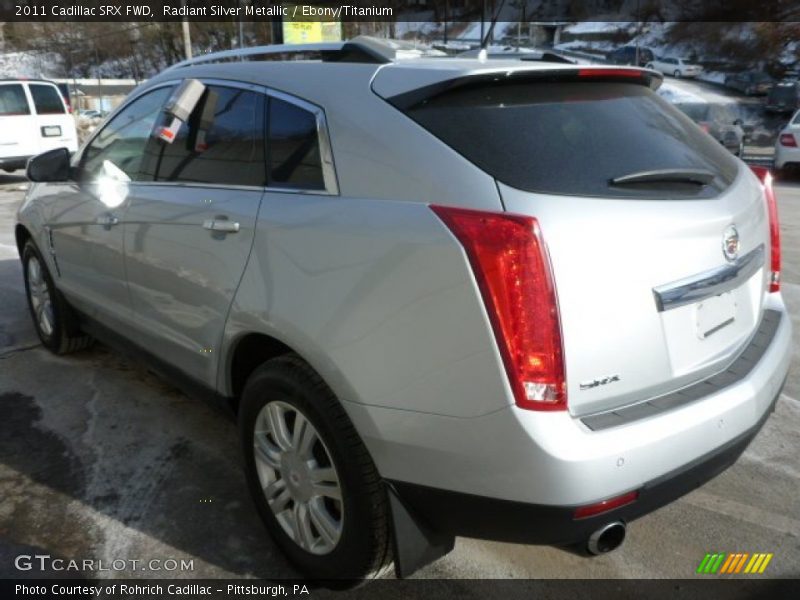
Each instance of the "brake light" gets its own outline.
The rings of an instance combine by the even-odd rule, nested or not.
[[[777,205],[773,187],[773,178],[771,172],[766,167],[751,165],[751,169],[761,181],[764,187],[764,192],[768,215],[770,234],[770,255],[771,259],[770,268],[771,272],[770,275],[769,292],[780,292],[781,255],[780,232]]]
[[[782,146],[787,147],[797,147],[797,142],[793,134],[789,133],[784,133],[786,134],[781,134],[779,139]]]
[[[632,503],[638,499],[638,491],[633,491],[617,497],[606,500],[590,505],[577,508],[574,513],[573,519],[581,519],[601,514]]]
[[[496,213],[432,205],[432,209],[463,246],[478,284],[518,407],[542,411],[567,410],[567,400],[561,331],[556,292],[548,252],[537,220],[532,217],[505,213]]]
[[[609,78],[618,77],[624,77],[641,78],[644,76],[644,72],[634,69],[624,69],[602,68],[588,68],[584,69],[579,69],[578,72],[579,77],[605,77]]]

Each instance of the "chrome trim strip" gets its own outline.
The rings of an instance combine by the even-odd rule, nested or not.
[[[658,311],[662,312],[701,301],[706,298],[718,295],[736,288],[746,281],[764,265],[765,255],[765,247],[763,243],[757,248],[728,265],[701,273],[693,276],[653,288],[654,297]]]

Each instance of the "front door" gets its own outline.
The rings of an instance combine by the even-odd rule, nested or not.
[[[163,87],[145,94],[132,102],[112,119],[90,142],[76,159],[72,182],[45,184],[47,215],[59,279],[59,286],[79,308],[102,321],[113,322],[129,317],[130,307],[125,274],[123,251],[123,223],[132,201],[140,191],[142,157],[153,127],[172,88]]]
[[[187,123],[183,123],[171,143],[153,137],[147,150],[144,170],[153,181],[132,199],[125,220],[125,251],[130,295],[137,326],[137,342],[190,377],[213,388],[215,382],[217,354],[229,308],[245,267],[252,245],[255,226],[266,178],[264,154],[264,129],[265,95],[257,86],[231,84],[217,85],[206,82],[207,88]]]

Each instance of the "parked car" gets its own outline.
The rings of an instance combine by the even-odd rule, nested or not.
[[[678,103],[674,105],[700,126],[708,134],[736,156],[743,156],[745,133],[742,119],[735,113],[732,105],[715,103]]]
[[[776,139],[774,160],[775,170],[780,171],[800,168],[800,148],[798,144],[800,141],[800,110],[798,110],[780,132]]]
[[[673,76],[676,78],[686,77],[684,78],[693,78],[698,76],[702,71],[702,67],[698,65],[689,63],[687,60],[681,58],[665,57],[656,57],[653,61],[649,62],[645,67],[656,70],[664,74]]]
[[[197,56],[146,81],[92,136],[70,163],[66,150],[48,152],[29,162],[30,189],[19,211],[16,233],[32,320],[43,345],[57,354],[77,350],[99,338],[153,362],[194,393],[220,400],[237,416],[246,475],[256,508],[277,544],[301,571],[316,578],[367,577],[391,561],[401,577],[451,550],[456,535],[578,548],[597,555],[622,544],[628,522],[672,501],[732,464],[767,420],[786,378],[791,352],[791,322],[780,293],[780,240],[775,201],[768,173],[749,169],[654,92],[662,76],[639,68],[437,58],[399,59],[394,45],[358,37],[339,44],[249,49]]]
[[[0,169],[9,172],[25,167],[27,160],[31,157],[53,148],[65,147],[71,152],[77,151],[78,140],[74,120],[69,114],[68,107],[56,85],[49,81],[37,80],[1,80],[0,85]]]
[[[757,71],[746,71],[726,76],[724,80],[725,86],[739,91],[748,96],[759,95],[766,95],[769,91],[773,83],[773,79],[768,74]]]
[[[102,118],[103,116],[101,112],[97,110],[79,110],[79,116],[89,119]]]
[[[637,59],[637,46],[623,46],[607,54],[606,58],[610,63],[620,65],[634,65],[643,66],[654,61],[656,57],[650,48],[638,47],[638,62]]]
[[[791,113],[800,108],[800,83],[796,80],[783,80],[773,85],[768,95],[765,107],[767,111],[775,113]]]

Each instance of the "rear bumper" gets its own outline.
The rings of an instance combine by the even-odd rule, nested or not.
[[[563,546],[584,543],[594,531],[611,522],[618,521],[626,523],[645,515],[675,500],[702,485],[732,465],[744,451],[762,427],[773,410],[780,390],[770,404],[770,408],[752,428],[710,453],[669,473],[645,483],[638,489],[638,499],[631,504],[594,516],[575,520],[573,516],[576,506],[557,506],[532,504],[501,500],[395,481],[389,482],[410,509],[431,528],[450,535],[519,543]]]
[[[796,164],[800,163],[800,148],[786,148],[788,147],[778,145],[776,148],[774,160],[775,167],[780,169],[790,164]]]
[[[688,402],[671,404],[658,413],[637,405],[635,417],[596,431],[569,413],[539,413],[510,406],[477,418],[461,418],[348,403],[344,404],[384,478],[395,483],[411,504],[420,503],[422,511],[436,517],[436,511],[414,497],[426,490],[426,494],[447,498],[452,493],[476,499],[478,505],[491,498],[508,507],[509,516],[526,506],[562,524],[571,522],[572,507],[591,504],[670,479],[683,480],[676,476],[685,471],[700,483],[715,473],[713,456],[721,455],[719,470],[732,462],[759,428],[778,395],[788,371],[790,356],[791,324],[779,294],[771,294],[767,302],[767,309],[780,314],[779,322],[758,359],[743,378],[728,377],[725,386],[710,386]],[[669,501],[669,494],[657,494],[662,500],[648,508],[647,491],[636,505],[621,510],[619,517],[629,519]],[[700,460],[709,463],[698,478],[691,469]],[[542,535],[546,543],[563,543],[557,536]],[[480,512],[482,520],[493,520],[499,513]],[[594,523],[589,519],[573,526],[587,529]],[[693,486],[679,486],[675,498]],[[481,525],[475,524],[471,535],[479,535]]]

